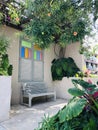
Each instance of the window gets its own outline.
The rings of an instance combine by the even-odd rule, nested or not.
[[[44,67],[43,63],[44,57],[43,59],[44,54],[43,56],[43,50],[36,45],[32,45],[32,43],[23,39],[21,39],[20,42],[19,61],[19,81],[43,81],[44,75],[44,70],[43,72]]]

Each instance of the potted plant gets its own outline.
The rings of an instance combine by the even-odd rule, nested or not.
[[[11,82],[12,68],[13,68],[11,64],[9,62],[9,58],[7,53],[8,45],[9,47],[9,42],[5,36],[0,36],[0,103],[2,106],[0,109],[0,122],[5,120],[9,118],[10,103],[11,97]]]

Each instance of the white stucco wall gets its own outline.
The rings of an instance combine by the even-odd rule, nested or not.
[[[10,103],[11,99],[11,76],[0,76],[0,105],[1,103],[0,112],[0,122],[4,121],[9,119]]]
[[[76,64],[80,69],[81,70],[82,70],[84,65],[85,65],[84,58],[84,56],[79,53],[80,45],[80,44],[78,41],[77,43],[73,43],[69,45],[67,45],[65,55],[65,57],[72,57],[74,60]]]
[[[54,87],[56,91],[57,98],[67,99],[67,100],[71,98],[72,96],[68,93],[68,89],[72,87],[73,85],[71,81],[72,78],[68,78],[64,77],[62,80],[58,81],[54,81],[53,84]]]
[[[51,44],[50,48],[44,50],[44,81],[48,86],[52,86],[53,80],[52,82],[51,71],[51,67],[52,63],[51,63],[54,58],[56,58],[56,56],[54,52],[54,46],[52,45]]]
[[[12,93],[11,102],[12,104],[16,104],[20,103],[20,83],[18,81],[18,74],[19,58],[19,34],[20,32],[18,30],[11,28],[7,26],[5,26],[1,28],[2,32],[1,33],[5,35],[9,38],[10,42],[10,46],[8,50],[9,58],[10,62],[13,66],[12,82]],[[52,45],[50,48],[44,50],[44,81],[47,85],[48,86],[52,86],[51,68],[51,61],[55,58],[54,49]]]
[[[69,100],[72,96],[68,93],[68,89],[71,88],[75,87],[74,86],[72,83],[72,79],[78,79],[74,77],[67,78],[65,77],[60,81],[55,81],[54,80],[53,85],[55,88],[57,96],[57,98],[61,98]],[[85,81],[89,81],[87,80],[89,79],[93,82],[92,83],[96,84],[96,83],[98,80],[98,78],[88,78],[84,78]]]
[[[70,99],[71,97],[72,96],[68,93],[68,89],[73,86],[73,85],[71,81],[72,78],[68,78],[64,77],[61,81],[53,81],[52,83],[52,87],[53,85],[56,91],[57,97],[58,98]],[[65,55],[66,58],[70,57],[73,58],[76,64],[80,69],[81,71],[83,68],[83,67],[85,64],[83,55],[79,54],[80,45],[77,41],[77,43],[73,43],[69,45],[66,46]]]
[[[18,74],[19,58],[19,31],[12,28],[6,26],[6,27],[1,28],[3,34],[5,34],[8,38],[9,36],[10,42],[10,49],[9,47],[8,51],[10,62],[13,66],[12,84],[12,104],[18,104],[20,101],[20,85],[18,81]],[[47,85],[48,86],[55,87],[57,92],[57,97],[64,98],[65,98],[65,91],[66,93],[67,91],[67,86],[63,85],[64,84],[68,85],[69,86],[70,86],[69,79],[64,80],[65,78],[63,79],[63,83],[60,83],[60,81],[52,81],[51,72],[51,61],[55,58],[57,58],[54,52],[54,45],[51,45],[50,48],[44,50],[44,81]],[[82,67],[84,63],[83,63],[84,61],[83,56],[79,54],[79,45],[80,47],[79,43],[75,43],[77,44],[71,44],[67,46],[66,50],[65,57],[72,57],[75,61],[79,68],[82,69]],[[66,98],[69,98],[69,96],[70,95],[66,94],[67,97]],[[58,52],[59,49],[55,50]]]
[[[7,36],[10,42],[10,45],[8,49],[9,58],[10,62],[13,66],[12,82],[12,94],[11,103],[14,104],[18,104],[20,100],[20,87],[18,81],[18,71],[19,57],[19,31],[15,29],[11,28],[7,26],[4,26],[0,29],[2,30],[1,32],[2,34]]]

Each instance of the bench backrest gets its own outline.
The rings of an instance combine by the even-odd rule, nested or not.
[[[28,82],[30,83],[24,83],[22,86],[23,91],[24,89],[25,94],[32,93],[32,94],[43,93],[47,92],[47,88],[45,84],[46,83],[34,83]]]

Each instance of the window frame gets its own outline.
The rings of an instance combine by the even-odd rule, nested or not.
[[[18,81],[21,82],[43,82],[44,80],[44,50],[41,50],[42,56],[42,60],[35,60],[34,57],[34,46],[30,41],[23,38],[20,38],[19,45],[19,60],[18,73]],[[31,79],[30,80],[26,79],[22,79],[21,76],[21,67],[22,61],[21,60],[26,58],[21,57],[21,53],[22,41],[26,41],[31,43],[32,45],[31,49],[32,55],[31,53],[31,58],[25,60],[31,60],[31,67],[32,65],[31,72]],[[42,62],[42,79],[34,79],[34,61],[41,62]]]

